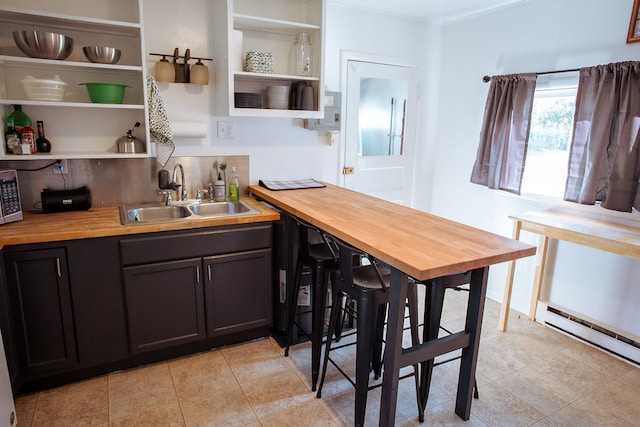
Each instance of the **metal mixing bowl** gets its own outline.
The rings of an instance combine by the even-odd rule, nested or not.
[[[16,44],[21,51],[30,57],[34,58],[64,60],[71,54],[73,47],[73,39],[64,35],[56,33],[32,30],[13,31],[13,37]]]
[[[83,51],[85,56],[89,61],[94,63],[115,64],[120,60],[121,50],[112,47],[94,46],[84,46]]]

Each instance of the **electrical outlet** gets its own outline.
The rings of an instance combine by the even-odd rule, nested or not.
[[[59,161],[61,162],[52,166],[53,174],[56,175],[60,175],[64,174],[64,175],[68,174],[67,161],[68,160],[64,159]]]
[[[231,121],[218,121],[217,123],[218,127],[217,130],[217,134],[218,138],[229,139],[235,138],[234,137],[234,133],[233,122]]]

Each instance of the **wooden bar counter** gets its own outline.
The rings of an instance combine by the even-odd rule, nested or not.
[[[249,188],[251,194],[299,218],[368,253],[392,267],[388,321],[380,418],[379,423],[382,427],[394,425],[400,368],[430,359],[458,348],[463,348],[455,411],[463,420],[469,418],[486,288],[488,269],[491,265],[534,255],[537,248],[530,245],[413,209],[336,186],[328,184],[323,188],[274,191],[255,185]],[[402,349],[402,330],[408,276],[422,281],[457,273],[472,270],[466,330],[441,339],[425,342],[407,349]]]

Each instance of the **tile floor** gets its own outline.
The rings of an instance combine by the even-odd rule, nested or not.
[[[21,397],[17,401],[18,426],[265,426],[351,426],[353,417],[353,387],[333,369],[329,368],[322,398],[317,400],[309,385],[310,349],[308,343],[295,345],[288,358],[283,358],[283,351],[272,338],[268,338],[100,377]],[[497,426],[638,426],[640,422],[640,369],[576,341],[512,312],[508,333],[497,331],[499,304],[487,299],[477,373],[480,397],[473,402],[470,421],[464,422],[454,414],[457,361],[436,367],[424,425]],[[412,379],[401,381],[396,420],[397,426],[419,426]],[[449,325],[461,324],[466,292],[449,292],[442,324]],[[377,426],[380,388],[369,393],[366,426]],[[343,349],[337,357],[353,367],[351,350]]]

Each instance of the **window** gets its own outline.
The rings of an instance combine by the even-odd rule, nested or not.
[[[569,152],[578,80],[578,73],[573,73],[569,75],[543,75],[538,77],[532,110],[531,124],[521,190],[521,194],[530,194],[562,198],[564,193],[567,175]]]

